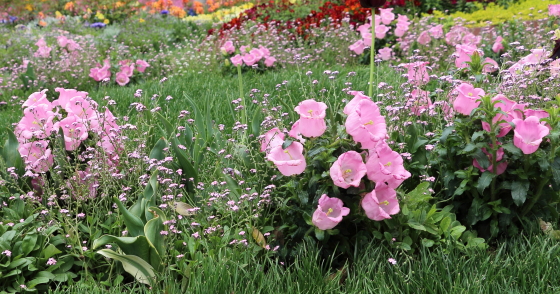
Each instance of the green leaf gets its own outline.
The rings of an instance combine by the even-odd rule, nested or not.
[[[486,171],[479,177],[477,185],[477,189],[480,194],[483,194],[484,190],[490,185],[495,175],[492,173],[488,171]]]
[[[146,284],[151,285],[155,276],[152,266],[138,256],[130,255],[125,255],[119,254],[111,250],[107,249],[98,250],[97,253],[109,258],[120,261],[122,264],[124,269],[130,274],[138,281]]]
[[[262,121],[262,116],[261,109],[263,109],[259,106],[258,108],[254,110],[254,114],[251,123],[251,128],[252,134],[256,137],[258,137],[260,134],[260,128]]]
[[[520,207],[526,200],[527,193],[529,189],[529,182],[523,181],[524,182],[516,181],[512,183],[512,187],[511,194],[515,204]]]
[[[429,189],[430,183],[426,182],[421,182],[416,188],[405,195],[404,200],[407,205],[408,205],[410,210],[415,210],[415,209],[419,204],[423,204],[428,202],[432,197],[431,194],[428,189]]]
[[[119,199],[115,197],[114,196],[114,200],[124,218],[124,222],[127,228],[128,232],[131,237],[134,237],[143,235],[144,231],[144,224],[140,218],[134,215],[126,209]]]
[[[484,133],[484,131],[476,131],[478,132],[474,132],[471,138],[471,141],[474,142],[478,139],[478,138],[483,137]]]
[[[435,242],[432,240],[423,238],[422,241],[421,240],[423,246],[428,248],[433,246]]]
[[[299,199],[302,205],[308,204],[307,203],[309,198],[309,196],[307,192],[302,190],[298,190],[297,193]]]
[[[480,149],[478,149],[473,155],[473,156],[477,161],[482,168],[482,169],[486,169],[489,167],[490,163],[490,162],[487,155]]]
[[[156,205],[154,196],[157,192],[158,186],[158,177],[157,179],[158,174],[157,170],[152,173],[143,193],[143,198],[146,199],[148,206],[154,206]]]
[[[110,235],[105,235],[95,240],[94,240],[92,248],[94,250],[102,246],[112,243],[116,244],[125,254],[130,255],[134,255],[139,257],[146,261],[150,261],[150,245],[145,236],[127,237],[118,237]]]
[[[172,125],[170,123],[160,112],[156,112],[156,115],[163,126],[163,128],[162,128],[166,134],[167,138],[172,138],[174,134],[174,129]]]
[[[512,142],[509,142],[509,143],[502,145],[502,148],[507,151],[513,155],[521,157],[523,155],[520,148],[516,147]]]
[[[325,236],[324,235],[324,231],[319,229],[320,228],[315,228],[315,235],[317,239],[321,241],[323,240]]]
[[[457,240],[461,237],[462,233],[466,230],[466,227],[462,226],[456,226],[451,229],[451,231],[450,235],[456,240]]]
[[[186,153],[178,147],[178,142],[177,137],[171,140],[172,144],[172,148],[182,170],[186,178],[194,178],[194,183],[198,183],[198,173],[191,162],[187,157]],[[192,183],[188,184],[189,192],[194,192],[194,187]]]
[[[426,230],[425,226],[416,221],[411,219],[412,220],[409,220],[407,224],[412,228],[418,230],[422,231],[426,231]]]
[[[284,150],[290,146],[294,140],[288,138],[288,139],[285,140],[282,145],[282,149]]]
[[[21,254],[22,252],[23,256],[27,256],[33,249],[35,246],[37,242],[37,237],[39,237],[35,234],[27,234],[24,238],[22,243],[21,246]]]
[[[53,244],[49,244],[48,246],[43,249],[41,253],[42,257],[47,259],[57,254],[62,253],[62,251],[58,250]]]
[[[149,156],[150,158],[159,160],[163,160],[165,157],[163,149],[164,149],[167,147],[167,143],[165,139],[164,138],[160,138],[152,149]]]
[[[2,156],[6,165],[5,168],[10,167],[15,167],[18,174],[23,174],[23,160],[18,150],[19,144],[15,135],[10,129],[7,132],[8,137],[5,142],[4,146],[1,151]]]
[[[557,185],[560,185],[560,157],[556,157],[552,163],[551,162],[552,173],[554,181]]]
[[[455,127],[453,126],[452,126],[444,129],[440,137],[440,143],[445,144],[449,135],[452,134],[453,131]]]
[[[156,217],[147,222],[144,229],[144,233],[150,245],[154,247],[160,256],[165,253],[164,242],[164,238],[160,233],[164,228],[162,221],[160,217]]]
[[[36,285],[48,283],[50,280],[49,278],[45,277],[38,277],[32,280],[27,283],[27,287],[30,289],[34,289]]]
[[[447,235],[448,230],[451,223],[451,219],[448,215],[447,217],[443,218],[440,224],[440,228],[445,235]]]

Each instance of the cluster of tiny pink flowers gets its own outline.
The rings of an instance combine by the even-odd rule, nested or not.
[[[272,56],[269,49],[261,45],[257,48],[252,48],[249,46],[240,46],[239,53],[229,59],[234,66],[240,66],[245,65],[251,67],[258,65],[259,62],[262,61],[266,67],[272,67],[277,60],[274,56]],[[234,54],[236,50],[234,45],[232,41],[226,41],[220,49],[223,55],[230,55]]]

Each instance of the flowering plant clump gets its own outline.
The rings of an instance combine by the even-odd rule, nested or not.
[[[56,174],[67,180],[67,189],[76,192],[75,197],[92,198],[96,197],[98,184],[94,175],[96,170],[102,168],[115,169],[119,162],[119,153],[122,148],[119,135],[120,129],[116,122],[116,119],[108,108],[103,111],[98,108],[98,104],[87,96],[88,92],[83,92],[73,89],[55,88],[59,95],[58,99],[49,101],[45,90],[31,94],[27,100],[22,106],[24,110],[24,117],[16,124],[14,133],[19,143],[18,151],[23,159],[25,172],[24,177],[32,178],[32,184],[39,193],[44,188],[45,182],[49,177],[44,177],[47,172],[54,178],[53,170],[57,170]],[[85,193],[78,193],[77,189],[84,185],[88,186]]]
[[[150,66],[146,61],[140,59],[135,61],[129,60],[122,60],[118,62],[119,67],[119,71],[115,75],[115,81],[118,85],[123,86],[127,85],[131,80],[136,78],[146,70],[146,68]],[[111,66],[110,61],[106,59],[103,63],[103,67],[99,64],[95,67],[90,69],[90,73],[89,76],[98,82],[102,82],[111,78]]]
[[[431,209],[447,216],[450,211],[440,211],[430,205],[425,206],[430,198],[425,182],[406,195],[400,190],[403,183],[412,176],[407,170],[402,156],[390,146],[396,143],[390,139],[385,117],[376,102],[360,92],[352,91],[353,99],[338,111],[325,103],[310,99],[302,101],[294,110],[300,118],[292,124],[290,130],[273,127],[261,136],[260,151],[265,153],[265,159],[272,163],[279,173],[272,177],[284,184],[277,186],[277,193],[285,193],[278,204],[281,217],[278,221],[280,239],[279,244],[295,243],[290,246],[281,247],[281,254],[286,257],[296,248],[298,243],[312,234],[329,249],[324,252],[332,252],[338,245],[343,252],[354,246],[347,242],[358,242],[356,238],[366,240],[373,238],[386,239],[391,245],[408,250],[419,245],[420,238],[432,238],[437,242],[442,239],[440,235],[449,233],[431,229],[431,237],[423,235],[416,220],[423,209]],[[465,227],[454,233],[453,242],[458,242]],[[437,223],[441,218],[433,220],[422,220],[427,223]],[[431,246],[435,243],[431,240],[424,245]],[[464,240],[475,238],[471,233]],[[400,214],[404,204],[405,214]]]
[[[271,67],[275,67],[277,61],[275,57],[272,56],[269,49],[261,45],[257,48],[252,48],[249,46],[240,46],[238,50],[235,48],[233,41],[227,40],[220,48],[220,53],[225,57],[224,64],[226,68],[241,66],[243,68],[250,68],[257,69],[261,71]]]

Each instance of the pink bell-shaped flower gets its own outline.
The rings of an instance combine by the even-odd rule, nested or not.
[[[361,155],[355,151],[349,151],[340,155],[330,168],[330,174],[331,178],[336,186],[346,189],[351,186],[358,187],[360,184],[361,180],[366,173],[367,170]]]
[[[349,208],[343,206],[342,200],[332,197],[334,198],[329,197],[324,193],[319,200],[318,207],[313,214],[312,219],[313,224],[318,228],[322,230],[326,230],[334,228],[337,224],[341,222],[343,217],[349,214],[350,210]]]

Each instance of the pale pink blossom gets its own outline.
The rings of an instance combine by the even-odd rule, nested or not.
[[[330,175],[333,182],[336,186],[346,189],[350,187],[350,186],[357,187],[360,185],[361,180],[366,173],[367,170],[362,158],[361,154],[355,151],[349,151],[340,155],[330,168]]]
[[[397,214],[400,210],[400,209],[396,195],[396,191],[387,185],[383,183],[377,183],[375,190],[365,195],[361,202],[361,205],[365,212],[368,218],[376,221],[380,221],[386,219],[390,219],[392,215]]]
[[[334,228],[337,224],[341,222],[343,217],[349,214],[350,210],[349,208],[343,206],[342,200],[332,197],[334,198],[329,197],[324,193],[320,198],[318,202],[318,207],[313,214],[312,221],[315,226],[321,230],[328,230]]]
[[[306,166],[306,162],[305,158],[303,154],[303,145],[298,142],[292,142],[286,149],[282,149],[282,145],[272,148],[267,156],[267,159],[273,162],[284,176],[289,176],[293,175],[300,174],[305,170]]]
[[[535,152],[538,148],[543,138],[549,134],[549,129],[545,126],[540,123],[540,119],[535,116],[530,116],[523,120],[519,119],[515,119],[512,121],[515,125],[514,134],[514,145],[522,150],[523,154],[531,154]]]

